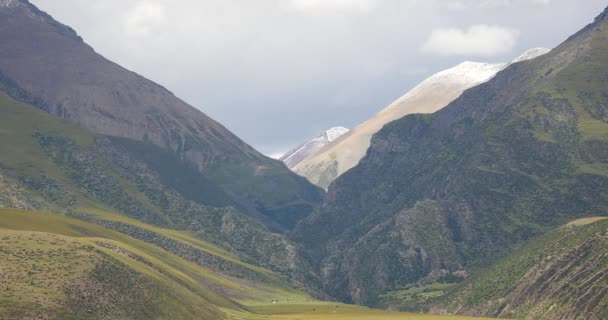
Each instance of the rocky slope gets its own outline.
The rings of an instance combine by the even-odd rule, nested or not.
[[[349,129],[342,127],[334,127],[327,130],[318,136],[300,145],[284,154],[279,160],[283,161],[290,169],[307,158],[318,150],[332,142],[348,132]]]
[[[501,63],[494,64],[477,62],[464,62],[456,67],[434,74],[380,112],[358,126],[347,134],[311,155],[292,168],[297,173],[308,178],[313,183],[325,188],[339,176],[356,165],[365,154],[369,147],[372,136],[388,123],[409,114],[420,113],[432,113],[444,107],[461,95],[463,91],[480,84],[492,78],[497,73],[509,64]],[[530,59],[548,52],[548,49],[536,48],[526,52],[513,61],[517,62]]]
[[[466,91],[445,108],[433,114],[410,115],[387,125],[374,136],[367,154],[358,165],[337,179],[331,186],[322,206],[298,225],[293,237],[306,245],[309,256],[320,273],[325,290],[336,298],[371,305],[377,304],[384,292],[470,272],[473,265],[509,251],[516,245],[576,217],[602,215],[608,212],[608,130],[606,87],[608,67],[608,23],[606,11],[592,23],[547,54],[532,60],[515,63],[502,71],[489,81]]]
[[[159,165],[159,158],[171,158],[182,167],[196,173],[200,178],[187,181],[188,185],[175,186],[190,198],[206,205],[233,206],[277,230],[289,229],[298,219],[308,214],[313,206],[321,199],[322,192],[300,177],[292,173],[280,162],[263,156],[215,121],[178,98],[164,88],[100,56],[79,37],[74,30],[60,23],[25,0],[3,1],[0,11],[0,88],[15,99],[35,105],[51,114],[68,120],[101,135],[110,137],[128,150],[137,150],[141,161],[157,166],[157,171],[163,179],[175,184],[181,183],[165,165]]]

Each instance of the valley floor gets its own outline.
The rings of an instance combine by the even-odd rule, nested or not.
[[[275,320],[475,320],[482,320],[491,318],[480,318],[457,316],[418,314],[398,312],[393,312],[356,306],[326,302],[310,301],[306,302],[292,302],[263,305],[250,306],[255,315],[245,315],[232,313],[230,320],[260,320],[264,319]]]

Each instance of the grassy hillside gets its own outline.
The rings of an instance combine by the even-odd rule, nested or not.
[[[198,319],[202,314],[204,319],[222,319],[224,309],[246,311],[245,307],[234,301],[269,301],[280,298],[303,300],[308,296],[292,288],[270,271],[239,262],[226,254],[227,258],[260,278],[255,281],[239,275],[229,276],[220,270],[208,269],[172,254],[158,247],[95,224],[57,215],[10,209],[0,209],[0,226],[3,282],[7,289],[0,300],[0,314],[6,314],[35,317],[27,312],[38,312],[52,315],[59,318],[90,313],[92,318],[105,316],[134,319],[145,318],[155,315],[159,318]]]
[[[608,319],[608,229],[608,218],[590,218],[578,220],[531,241],[499,261],[490,268],[482,269],[465,282],[448,291],[445,297],[437,301],[437,305],[447,305],[447,311],[524,319]]]
[[[197,313],[203,318],[212,319],[223,317],[218,307],[239,308],[238,304],[216,294],[201,283],[197,282],[153,256],[120,242],[104,238],[110,231],[71,220],[37,213],[1,210],[0,243],[3,270],[2,275],[4,288],[0,302],[0,313],[10,319],[33,318],[80,319],[85,317],[91,319],[114,318],[144,319],[153,317],[166,318],[173,316],[179,319],[194,319]]]

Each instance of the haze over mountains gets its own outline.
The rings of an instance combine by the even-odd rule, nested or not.
[[[338,302],[395,310],[522,319],[572,319],[603,320],[608,318],[608,97],[608,8],[591,23],[553,50],[533,49],[508,65],[467,62],[433,76],[356,129],[333,128],[286,154],[283,159],[297,168],[311,152],[326,154],[334,162],[322,169],[333,174],[316,181],[329,189],[327,193],[289,170],[284,163],[261,155],[217,122],[180,100],[166,89],[97,55],[75,32],[24,0],[0,0],[0,285],[0,319],[204,319],[257,320],[332,319],[417,319],[415,315],[375,311]],[[352,167],[339,175],[343,160]]]
[[[371,137],[386,124],[409,114],[418,113],[432,113],[444,107],[459,96],[465,90],[480,84],[492,78],[495,74],[510,64],[504,63],[487,63],[466,61],[453,68],[439,72],[426,79],[410,91],[387,107],[339,139],[299,161],[297,165],[290,167],[297,173],[307,178],[313,183],[326,189],[332,181],[345,172],[354,167],[365,154],[370,144]],[[536,48],[527,51],[515,59],[511,63],[528,60],[547,53],[550,49]]]

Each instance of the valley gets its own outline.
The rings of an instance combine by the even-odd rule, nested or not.
[[[74,29],[59,22],[27,0],[0,0],[0,307],[0,320],[118,319],[291,320],[471,320],[475,319],[608,320],[608,9],[553,49],[534,48],[508,63],[464,62],[428,77],[396,101],[351,130],[337,126],[287,152],[280,161],[264,155],[215,120],[161,86],[105,58],[86,43]]]

